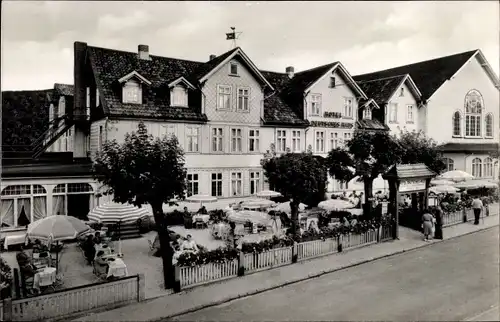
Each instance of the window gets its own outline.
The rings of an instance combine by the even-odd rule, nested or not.
[[[285,152],[286,150],[286,131],[284,130],[277,130],[277,151],[280,152]]]
[[[218,85],[218,100],[217,98],[218,105],[217,109],[230,109],[231,95],[231,88],[230,86],[222,85]]]
[[[337,148],[338,146],[338,133],[334,132],[331,132],[330,135],[330,148],[331,150]]]
[[[348,118],[352,118],[353,116],[353,98],[344,98],[344,111],[343,116]]]
[[[231,152],[242,152],[242,130],[240,129],[231,129]]]
[[[24,227],[32,222],[47,216],[47,192],[43,186],[39,185],[14,185],[12,186],[8,186],[2,190],[1,194],[2,196],[0,203],[1,212],[0,213],[0,225],[2,229],[9,228]]]
[[[481,159],[477,158],[476,158],[472,160],[472,174],[473,176],[478,178],[482,177],[482,163]]]
[[[259,172],[250,172],[250,194],[255,194],[261,191],[261,173]]]
[[[472,90],[466,95],[465,102],[465,109],[466,113],[465,118],[465,127],[466,131],[465,135],[469,137],[477,137],[481,136],[481,116],[483,105],[482,97],[478,91]]]
[[[248,148],[249,152],[260,152],[259,134],[259,130],[255,130],[251,129],[250,131],[249,129],[249,146]]]
[[[300,152],[301,150],[301,133],[299,130],[296,130],[292,131],[292,151],[295,152]]]
[[[177,136],[176,132],[176,128],[175,125],[166,125],[161,127],[165,128],[164,132],[167,137],[169,138],[173,136]]]
[[[223,152],[223,128],[212,128],[212,152]]]
[[[367,107],[366,106],[363,110],[363,119],[371,120],[372,118],[372,112],[371,108]]]
[[[238,65],[235,63],[231,63],[230,66],[230,75],[238,75]]]
[[[397,114],[398,104],[396,103],[390,103],[389,108],[389,122],[393,123],[397,123]]]
[[[489,157],[487,157],[484,161],[484,171],[483,173],[484,177],[493,177],[493,160]]]
[[[186,133],[187,143],[186,141],[187,147],[187,152],[199,152],[199,139],[200,129],[197,127],[186,127]]]
[[[242,194],[242,174],[241,172],[237,172],[235,173],[231,173],[231,195],[234,196],[241,196]]]
[[[238,101],[237,110],[240,111],[249,111],[249,97],[250,89],[246,88],[238,88]]]
[[[123,103],[126,103],[141,104],[141,88],[139,83],[135,81],[129,80],[123,87]]]
[[[90,108],[90,87],[86,87],[86,108]]]
[[[453,136],[461,136],[461,115],[459,111],[456,111],[453,116]]]
[[[222,173],[212,173],[211,176],[211,195],[217,197],[223,196],[222,195],[222,182],[223,184],[222,177]]]
[[[330,77],[330,88],[335,88],[336,84],[336,80],[335,77]]]
[[[492,114],[487,114],[485,118],[485,136],[488,137],[493,137],[493,119]]]
[[[449,158],[444,158],[443,161],[445,163],[446,167],[447,170],[445,171],[453,171],[454,169],[454,160]]]
[[[316,131],[316,152],[324,152],[325,149],[324,144],[324,131]]]
[[[181,86],[176,86],[172,88],[171,93],[171,106],[180,107],[187,107],[188,105],[188,93],[187,89]]]
[[[14,195],[30,195],[31,193],[31,186],[29,185],[15,185],[11,186],[7,186],[1,193],[1,195],[5,196]]]
[[[199,179],[198,174],[187,174],[187,193],[188,197],[193,195],[197,195],[199,190]]]
[[[96,107],[99,107],[100,105],[100,100],[99,91],[100,90],[96,89]]]
[[[398,96],[403,97],[404,95],[404,88],[401,88],[400,91],[400,95]]]
[[[311,97],[311,115],[320,115],[321,111],[321,95],[317,94],[312,94]]]
[[[103,126],[99,126],[99,130],[98,143],[98,151],[101,151],[102,150],[103,140]]]
[[[349,141],[351,138],[351,133],[344,133],[344,143],[348,143],[346,142]]]
[[[414,121],[413,109],[413,105],[407,105],[407,109],[406,122],[409,123],[413,123]]]

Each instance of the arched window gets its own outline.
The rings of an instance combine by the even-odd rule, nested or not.
[[[453,136],[461,136],[461,115],[459,111],[456,111],[453,116]]]
[[[487,114],[485,118],[485,136],[488,137],[493,137],[493,119],[492,114]]]
[[[444,158],[443,160],[446,166],[446,171],[453,171],[454,169],[454,160],[450,158]]]
[[[2,228],[10,228],[23,227],[32,222],[47,216],[47,193],[45,188],[40,185],[11,185],[1,191],[2,198],[0,208],[0,220]]]
[[[474,158],[472,161],[472,174],[473,176],[478,178],[482,177],[482,163],[481,159],[477,158]]]
[[[465,102],[465,113],[466,111],[465,120],[465,127],[466,131],[465,135],[471,137],[477,137],[481,136],[481,116],[483,108],[483,100],[481,94],[476,90],[472,90],[466,95]]]
[[[484,173],[483,171],[484,177],[493,177],[493,160],[489,157],[487,157],[484,161]]]
[[[71,215],[81,219],[85,219],[83,216],[94,207],[95,202],[94,191],[91,185],[87,183],[70,183],[68,184],[58,184],[53,190],[52,209],[51,211],[53,215]]]

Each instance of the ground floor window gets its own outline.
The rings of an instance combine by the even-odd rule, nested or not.
[[[231,173],[231,195],[234,196],[242,196],[243,193],[242,188],[242,173],[240,172],[233,172],[235,173]]]
[[[477,158],[476,158],[472,160],[472,174],[473,176],[478,178],[482,177],[482,163],[481,159]]]
[[[52,206],[52,215],[68,215],[73,216],[82,220],[87,220],[87,216],[90,210],[94,208],[95,204],[94,191],[90,184],[86,183],[72,183],[68,184],[59,184],[53,189]]]
[[[40,185],[11,185],[3,189],[1,193],[0,218],[1,228],[11,228],[24,227],[36,220],[46,217],[48,213],[47,208],[47,197],[45,188]]]
[[[223,178],[222,173],[212,173],[211,176],[211,195],[217,197],[221,197],[222,195],[222,190]]]
[[[259,172],[250,172],[250,194],[255,194],[261,191],[262,189],[261,182],[261,173]]]
[[[188,174],[187,177],[187,193],[188,197],[193,195],[197,195],[199,190],[199,179],[198,174]]]

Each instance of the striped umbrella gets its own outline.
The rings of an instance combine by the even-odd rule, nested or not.
[[[347,209],[355,208],[355,206],[352,202],[344,200],[338,199],[331,199],[320,202],[318,205],[319,208],[329,211],[335,210],[336,211]]]
[[[150,207],[142,207],[140,208],[133,205],[126,203],[124,204],[112,202],[97,207],[90,211],[88,215],[89,220],[106,224],[117,223],[121,223],[132,222],[136,221],[141,218],[148,216],[152,216],[152,211],[151,213]]]
[[[277,197],[281,196],[281,193],[275,191],[269,190],[264,190],[254,194],[258,197],[269,198],[273,197]]]
[[[33,240],[37,239],[42,240],[54,241],[55,242],[65,240],[71,240],[90,232],[90,227],[85,224],[84,222],[77,218],[71,216],[59,215],[52,215],[54,216],[49,216],[29,224],[27,231],[27,237]]]
[[[258,224],[262,225],[267,226],[271,224],[271,216],[265,213],[256,211],[242,210],[244,211],[229,211],[227,218],[228,220],[236,223],[243,224],[250,220],[254,224]]]

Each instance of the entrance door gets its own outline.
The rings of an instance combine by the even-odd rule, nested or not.
[[[90,202],[90,194],[73,194],[75,195],[67,194],[68,204],[68,215],[73,216],[82,220],[88,220],[87,215],[90,210],[89,202]]]

